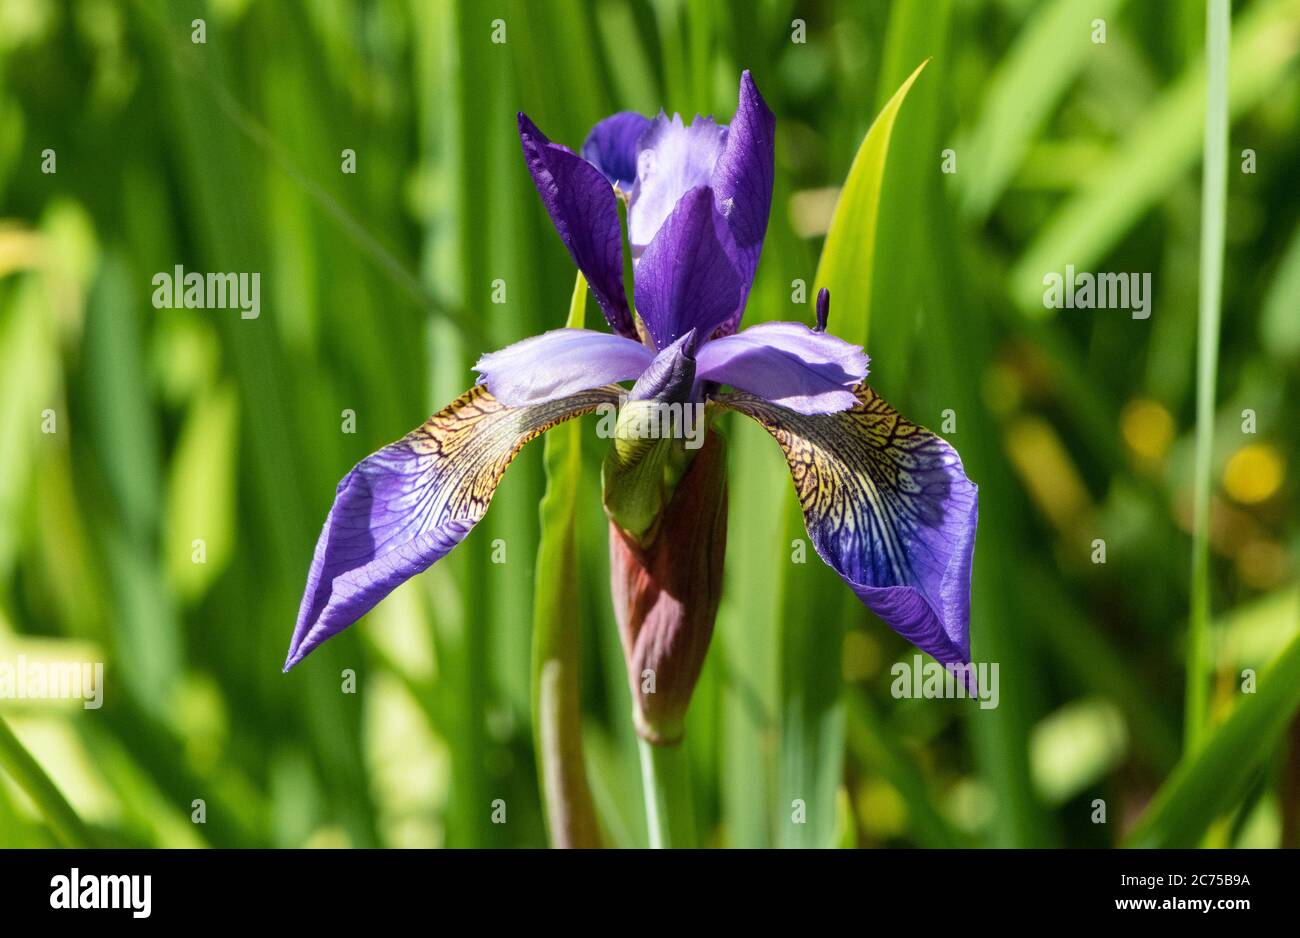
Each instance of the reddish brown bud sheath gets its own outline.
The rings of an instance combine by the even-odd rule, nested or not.
[[[681,740],[685,714],[708,649],[722,589],[727,513],[725,449],[722,437],[711,429],[702,448],[697,452],[661,514],[651,540],[645,546],[610,521],[611,587],[634,703],[634,719],[639,736],[656,745],[670,745]]]

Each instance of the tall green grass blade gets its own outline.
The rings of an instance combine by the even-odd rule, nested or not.
[[[234,526],[238,440],[238,397],[232,385],[223,384],[206,391],[192,406],[181,434],[169,471],[163,532],[164,566],[171,584],[184,599],[193,601],[203,594],[217,576],[224,571],[234,548]],[[204,563],[195,563],[196,540],[202,540]]]
[[[781,608],[781,750],[778,799],[771,810],[777,843],[784,846],[831,846],[836,818],[836,796],[843,764],[845,719],[842,701],[841,661],[844,623],[864,614],[853,596],[808,547],[799,505],[788,501],[782,541]],[[926,62],[911,73],[882,109],[862,140],[837,203],[819,263],[812,293],[825,286],[831,290],[831,313],[834,333],[852,342],[866,344],[870,315],[877,221],[887,154],[894,124],[905,97]],[[795,564],[795,542],[801,542],[805,562]]]
[[[918,382],[931,402],[913,415],[921,422],[934,421],[950,408],[958,421],[950,439],[959,451],[968,476],[979,486],[981,524],[977,535],[971,587],[971,640],[974,661],[998,664],[1000,671],[1000,701],[994,709],[967,708],[963,711],[980,783],[998,794],[985,844],[999,847],[1050,846],[1056,839],[1053,821],[1035,795],[1028,757],[1032,728],[1045,711],[1046,677],[1025,602],[1018,591],[1008,587],[1025,574],[1017,558],[1036,549],[1015,525],[988,522],[1016,517],[1024,511],[1006,453],[998,443],[1002,430],[994,414],[983,404],[989,363],[1000,338],[992,325],[992,301],[986,301],[974,285],[979,280],[979,259],[963,254],[964,233],[953,211],[934,214],[930,237],[936,260],[934,320],[926,335],[925,355],[917,357]]]
[[[112,483],[115,507],[113,528],[105,534],[113,544],[107,556],[117,604],[113,621],[115,646],[122,660],[122,673],[133,694],[159,715],[164,714],[176,684],[182,656],[182,633],[178,626],[171,594],[166,585],[154,545],[159,519],[159,439],[148,386],[143,381],[141,291],[132,288],[131,272],[119,255],[107,254],[88,303],[86,339],[91,375],[96,387],[94,422],[96,448]]]
[[[1232,806],[1272,751],[1300,704],[1300,636],[1296,636],[1258,679],[1255,693],[1244,695],[1226,721],[1209,732],[1195,751],[1188,753],[1126,838],[1126,846],[1163,848],[1196,846],[1215,819]]]
[[[1028,19],[989,79],[980,118],[968,140],[961,141],[956,148],[960,162],[955,178],[959,188],[963,213],[978,221],[986,217],[1008,184],[1031,142],[1063,94],[1084,66],[1089,55],[1107,47],[1093,44],[1089,24],[1095,19],[1109,20],[1123,0],[1052,0],[1032,8]]]
[[[706,668],[719,668],[723,688],[721,706],[723,719],[721,773],[718,783],[723,825],[728,846],[746,848],[771,846],[773,804],[781,805],[774,789],[775,773],[771,741],[779,733],[778,702],[783,617],[780,596],[781,572],[789,561],[789,536],[783,527],[792,501],[788,469],[769,436],[752,421],[734,418],[728,431],[730,508],[725,579],[714,646],[706,660]],[[787,535],[773,544],[773,531]]]
[[[1042,302],[1044,274],[1053,271],[1063,273],[1067,264],[1088,271],[1149,208],[1175,185],[1196,159],[1205,127],[1205,63],[1199,62],[1184,73],[1141,117],[1135,126],[1084,189],[1069,199],[1054,215],[1020,257],[1008,277],[1013,298],[1026,316],[1041,317],[1049,313]],[[1254,4],[1241,16],[1231,49],[1227,88],[1229,115],[1236,117],[1260,102],[1285,78],[1300,52],[1300,0],[1275,0]]]
[[[1300,356],[1300,316],[1296,312],[1300,307],[1300,225],[1292,234],[1266,298],[1261,316],[1260,331],[1263,344],[1276,357],[1294,360]]]
[[[876,224],[881,198],[881,188],[892,130],[900,108],[909,90],[928,62],[922,62],[901,85],[881,111],[863,138],[837,202],[817,269],[812,294],[824,287],[830,289],[836,334],[852,342],[866,344],[870,320],[872,277],[877,235]]]
[[[910,158],[889,160],[885,169],[876,226],[879,231],[872,270],[872,308],[890,311],[872,322],[872,384],[905,413],[919,397],[908,380],[910,355],[933,315],[934,293],[933,284],[934,252],[929,238],[932,214],[948,210],[942,189],[941,153],[952,141],[942,139],[947,130],[943,102],[949,90],[950,57],[947,53],[952,16],[951,0],[928,4],[894,4],[885,38],[878,98],[881,109],[888,104],[888,96],[906,79],[918,61],[930,59],[928,78],[909,91],[907,107],[900,112],[892,134],[891,149]],[[931,159],[919,158],[920,154],[933,154]]]
[[[16,737],[5,720],[0,716],[0,765],[32,800],[41,812],[59,841],[66,847],[79,848],[95,847],[96,843],[92,833],[40,765]]]
[[[662,99],[651,62],[646,53],[644,38],[639,32],[631,8],[624,4],[605,0],[596,5],[596,21],[607,61],[611,64],[609,71],[617,107],[634,110],[644,114],[654,114],[661,105]]]
[[[533,714],[534,740],[547,826],[552,846],[596,847],[601,844],[593,802],[587,781],[582,744],[580,700],[580,614],[576,519],[582,472],[581,422],[570,421],[549,430],[543,441],[547,487],[540,506],[541,532],[537,555],[533,611]],[[584,278],[578,274],[566,324],[567,328],[583,328],[588,287]]]
[[[1195,752],[1204,733],[1207,716],[1207,649],[1210,612],[1209,529],[1216,385],[1220,328],[1226,210],[1228,126],[1228,81],[1231,16],[1229,0],[1207,0],[1207,74],[1202,191],[1196,409],[1195,474],[1193,485],[1193,533],[1191,603],[1187,656],[1184,738],[1187,751]]]

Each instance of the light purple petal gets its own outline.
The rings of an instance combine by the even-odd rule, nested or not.
[[[582,157],[598,168],[612,185],[616,185],[626,193],[630,193],[636,178],[637,150],[639,140],[652,123],[650,119],[636,112],[625,111],[614,114],[597,123],[591,130],[583,144],[581,151]]]
[[[801,415],[741,392],[718,400],[756,419],[780,443],[791,469],[810,538],[822,559],[842,577],[858,598],[901,635],[945,665],[970,663],[970,581],[978,512],[978,488],[966,477],[959,455],[945,440],[903,418],[864,383],[855,390],[859,401],[851,410],[833,414]]]
[[[691,189],[708,184],[727,137],[727,128],[710,118],[697,117],[690,125],[685,125],[679,114],[669,118],[661,112],[640,138],[636,169],[637,175],[628,206],[628,237],[635,259],[640,257],[684,195]]]
[[[316,547],[285,666],[287,671],[316,647],[358,619],[404,581],[429,567],[461,542],[486,511],[497,484],[511,460],[528,441],[558,423],[618,400],[617,388],[595,389],[554,402],[522,408],[503,407],[485,388],[477,385],[407,436],[361,461],[341,482]]]
[[[526,339],[481,357],[474,367],[481,375],[480,383],[486,385],[496,399],[507,406],[523,406],[556,399],[590,388],[638,378],[652,360],[655,354],[641,343],[618,335],[582,329],[561,328]]]
[[[684,195],[645,251],[635,271],[635,294],[637,310],[658,349],[663,350],[694,327],[699,336],[709,336],[734,309],[740,292],[740,276],[732,264],[726,245],[731,237],[715,207],[712,190],[707,187],[697,187]]]
[[[598,169],[565,147],[550,142],[523,113],[519,113],[518,122],[523,153],[537,190],[574,262],[585,276],[611,328],[616,333],[634,338],[636,333],[623,285],[622,236],[614,190]]]
[[[832,335],[816,332],[798,322],[776,322],[756,325],[736,334],[715,339],[702,346],[698,355],[698,378],[735,387],[804,414],[830,413],[851,408],[858,402],[852,389],[867,375],[868,359],[861,348]]]
[[[745,302],[757,268],[769,218],[774,180],[774,155],[775,119],[747,70],[742,73],[737,111],[730,125],[726,142],[710,177],[717,201],[731,231],[736,250],[733,261],[742,276],[742,290],[737,307],[722,328],[723,335],[734,332],[741,318]]]

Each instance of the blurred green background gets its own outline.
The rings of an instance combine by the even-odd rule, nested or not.
[[[0,699],[0,715],[103,844],[142,846],[540,846],[546,842],[529,721],[530,640],[543,448],[528,447],[509,472],[486,519],[462,547],[286,675],[280,673],[315,539],[341,475],[468,387],[478,354],[564,323],[574,268],[538,202],[518,148],[514,112],[525,110],[552,139],[577,147],[595,120],[616,109],[732,115],[740,69],[750,68],[779,121],[772,221],[747,320],[812,319],[793,282],[811,282],[838,188],[873,117],[920,61],[933,56],[901,108],[887,160],[871,291],[872,382],[901,412],[949,437],[981,491],[972,627],[976,659],[1000,663],[1000,706],[893,698],[890,665],[915,651],[867,613],[820,563],[791,564],[793,492],[781,453],[759,427],[728,417],[732,497],[725,601],[686,732],[699,838],[707,846],[1116,845],[1180,763],[1189,581],[1206,10],[1195,0],[911,0],[897,3],[679,0],[133,2],[0,0],[0,656],[105,661],[104,707]],[[1299,632],[1296,421],[1300,373],[1300,1],[1256,0],[1233,4],[1226,249],[1211,520],[1211,723],[1243,706],[1242,670],[1262,671]],[[599,499],[600,439],[586,431],[578,542],[585,744],[595,803],[609,844],[642,845],[646,837],[630,705],[608,593],[606,530]],[[1242,759],[1199,782],[1232,795],[1180,842],[1300,846],[1300,727],[1289,703],[1239,733]],[[1069,263],[1079,270],[1152,273],[1152,313],[1043,309],[1042,276]],[[260,271],[262,312],[153,309],[151,277],[178,264],[195,271]],[[40,809],[0,770],[0,846],[59,843]],[[193,19],[206,20],[206,43],[192,42]]]

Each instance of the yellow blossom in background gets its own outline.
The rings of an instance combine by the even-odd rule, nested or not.
[[[1223,483],[1225,491],[1235,501],[1241,504],[1252,505],[1266,501],[1278,491],[1285,474],[1284,462],[1279,452],[1268,443],[1253,443],[1239,449],[1230,459],[1225,469]]]
[[[1123,437],[1130,450],[1142,460],[1152,462],[1160,460],[1166,453],[1174,437],[1174,423],[1170,414],[1159,402],[1144,398],[1137,398],[1126,404],[1121,413],[1120,422]]]

